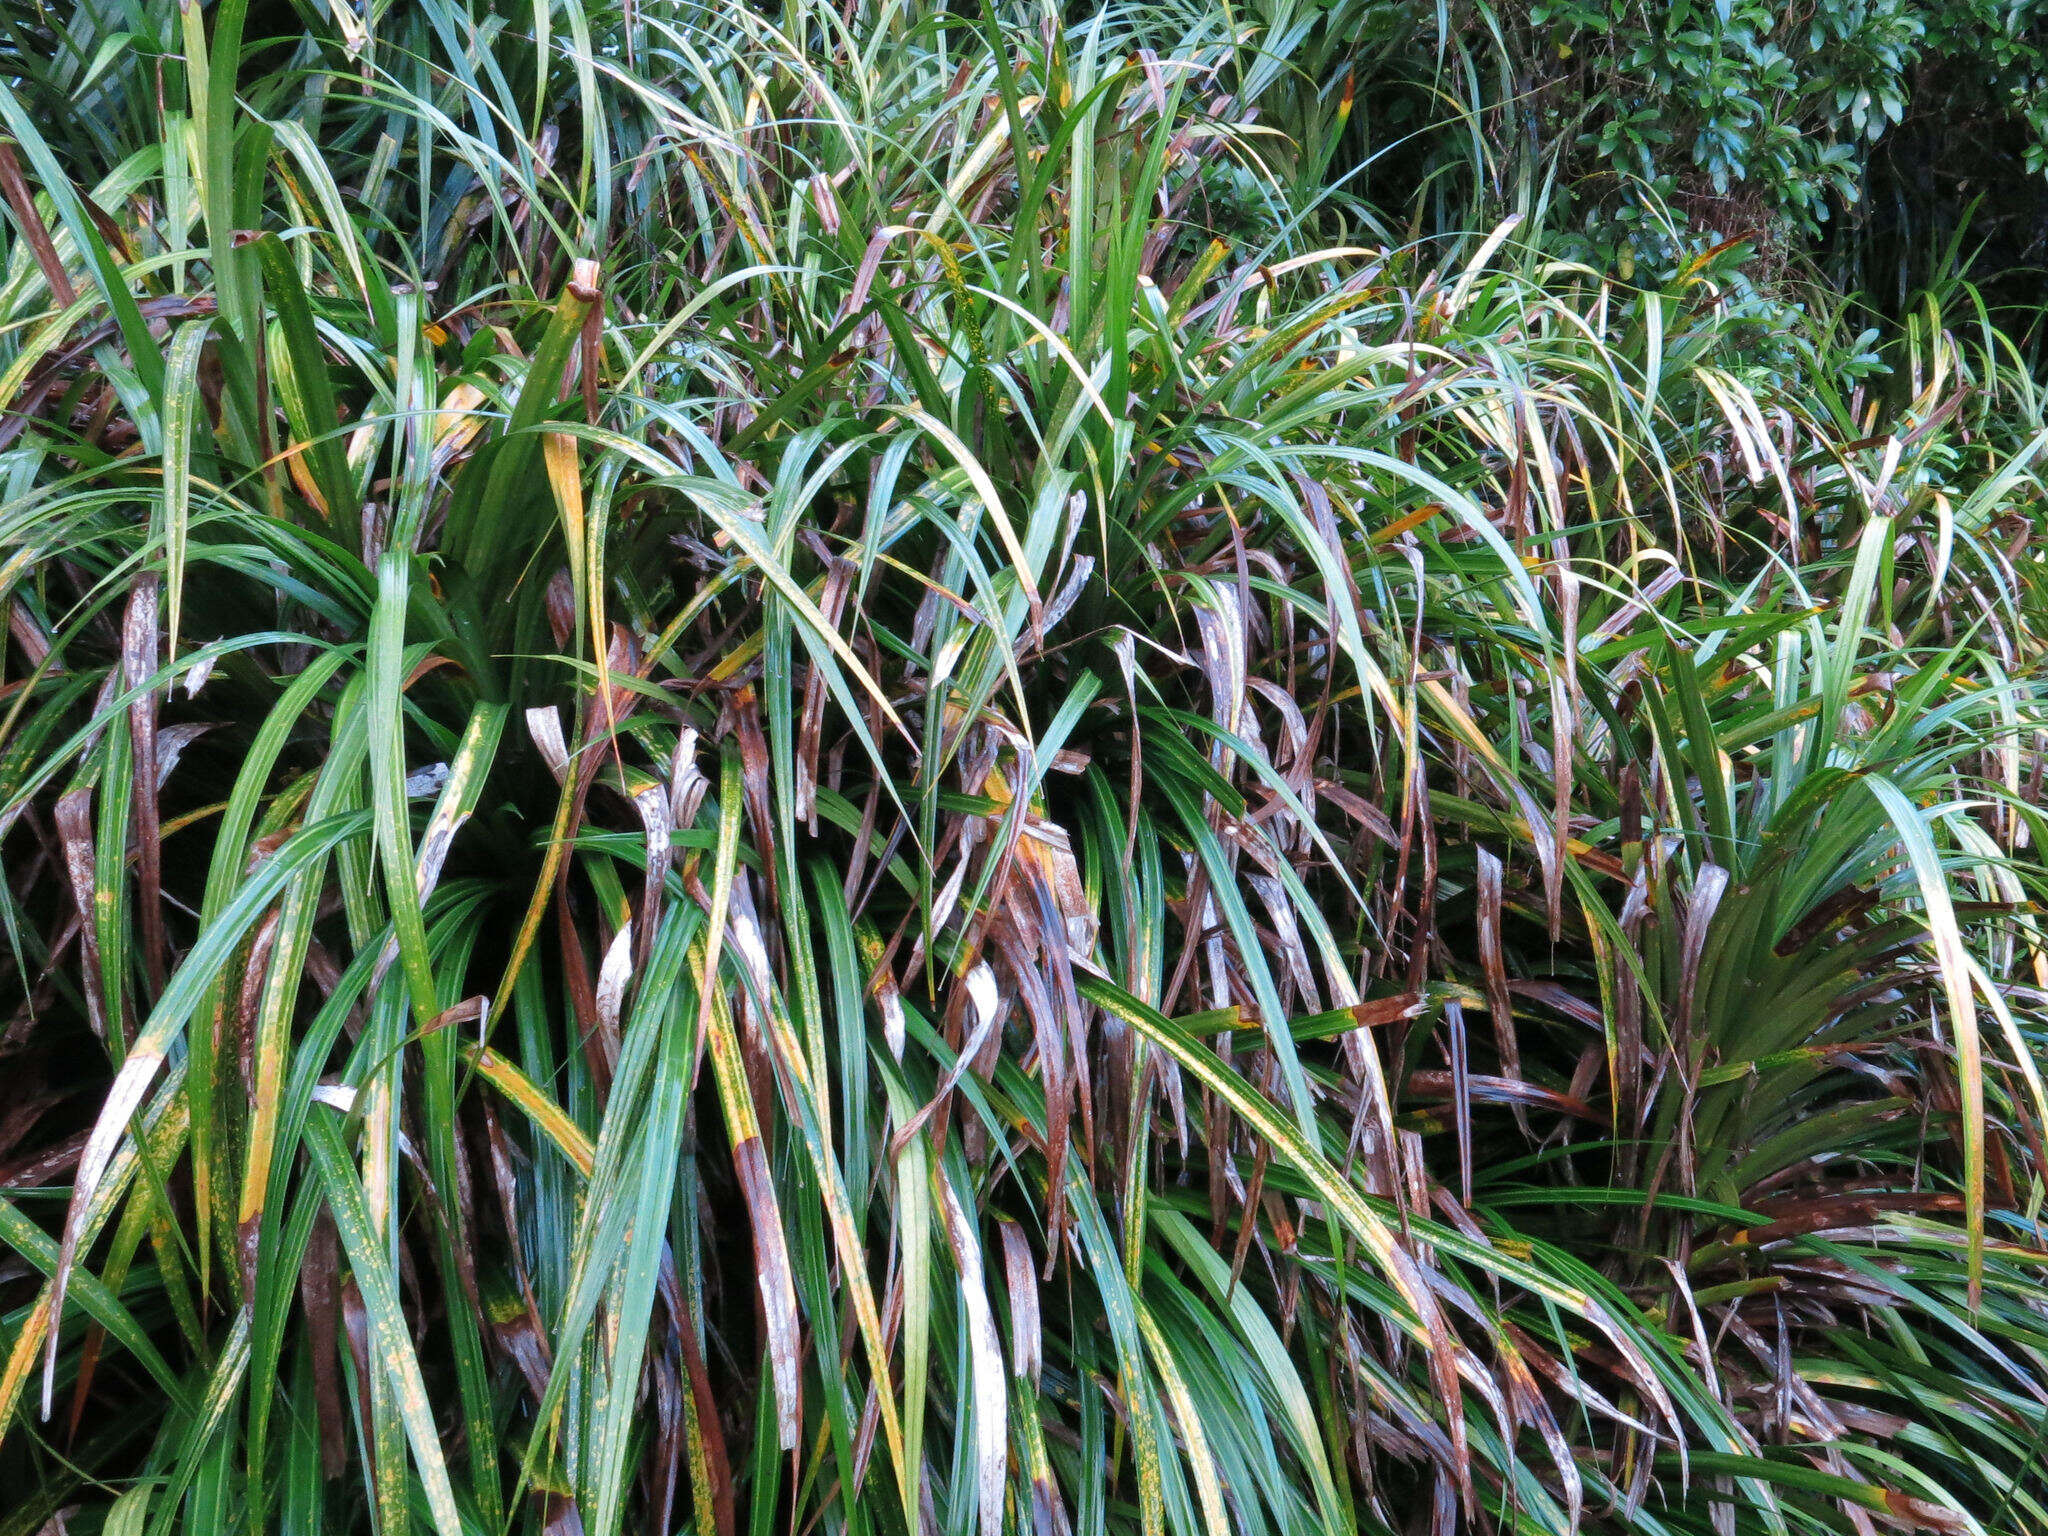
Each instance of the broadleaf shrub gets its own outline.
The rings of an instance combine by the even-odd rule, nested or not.
[[[1998,261],[2040,263],[2048,233],[2048,11],[2036,0],[1827,0],[1793,11],[1754,0],[1686,0],[1656,8],[1621,0],[1546,0],[1518,9],[1471,5],[1445,9],[1396,2],[1331,8],[1330,36],[1354,39],[1353,84],[1392,109],[1361,146],[1370,155],[1387,134],[1422,130],[1443,113],[1419,114],[1399,82],[1449,93],[1481,120],[1497,190],[1507,197],[1518,173],[1543,183],[1561,218],[1603,262],[1665,261],[1690,253],[1690,231],[1805,253],[1823,244],[1848,256],[1901,229],[1918,243],[1914,280],[1934,276],[1934,258],[1955,226],[1973,218],[2001,242]],[[1457,155],[1455,133],[1438,154]]]

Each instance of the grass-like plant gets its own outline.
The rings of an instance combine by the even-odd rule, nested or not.
[[[1352,98],[1332,13],[1293,8],[580,5],[8,5],[0,466],[0,840],[8,1011],[0,1030],[0,1532],[1097,1533],[2037,1530],[2048,1520],[2040,891],[2042,402],[1960,284],[1879,337],[1825,302],[1758,304],[1731,248],[1632,286],[1551,256],[1541,201],[1421,232],[1341,185]],[[1428,188],[1503,184],[1479,146]]]

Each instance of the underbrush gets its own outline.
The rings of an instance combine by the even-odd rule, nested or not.
[[[1758,289],[1733,246],[1627,280],[1565,260],[1540,208],[1425,230],[1332,191],[1319,132],[1359,109],[1288,13],[619,6],[167,7],[87,6],[5,89],[0,737],[8,1013],[0,1113],[0,1531],[1089,1532],[2031,1530],[2048,1521],[2041,1021],[2042,402],[2027,368],[1960,281],[1889,327],[1793,282]]]

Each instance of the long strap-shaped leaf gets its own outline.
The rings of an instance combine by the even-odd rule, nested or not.
[[[708,1044],[717,1089],[753,1234],[757,1283],[766,1319],[780,1443],[784,1450],[795,1449],[801,1425],[798,1323],[793,1277],[779,1208],[735,1024],[717,975],[724,928],[738,859],[738,842],[743,802],[741,764],[737,753],[727,751],[722,760],[719,831],[707,938],[699,945],[700,1032]]]
[[[306,1123],[304,1137],[367,1314],[375,1360],[393,1397],[416,1463],[439,1536],[464,1536],[425,1384],[401,1306],[396,1276],[387,1250],[372,1219],[364,1190],[342,1137],[340,1116],[332,1110],[315,1110]]]
[[[192,429],[199,416],[198,365],[211,326],[206,320],[195,320],[178,327],[167,353],[167,373],[161,419],[163,465],[162,536],[164,547],[168,613],[164,654],[166,661],[175,663],[182,619],[192,484]]]
[[[415,1023],[423,1029],[432,1025],[438,1014],[433,969],[428,954],[409,825],[403,733],[404,637],[411,555],[396,549],[386,551],[379,564],[377,601],[372,620],[368,662],[369,762],[372,785],[374,835],[400,958]]]
[[[80,1271],[70,1278],[85,1311],[140,1362],[160,1390],[179,1406],[189,1408],[187,1386],[163,1358],[148,1335],[118,1298],[92,1274]],[[58,1269],[58,1245],[8,1201],[0,1197],[0,1244],[50,1276]],[[7,1392],[0,1390],[0,1429],[5,1429]],[[56,1329],[50,1329],[50,1339],[54,1348]]]
[[[1925,814],[1890,779],[1874,775],[1864,781],[1892,821],[1924,903],[1954,1039],[1961,1119],[1969,1300],[1973,1310],[1980,1302],[1984,1261],[1985,1157],[1985,1069],[1970,966],[1939,852],[1934,843]]]
[[[298,832],[248,881],[214,926],[201,936],[166,988],[115,1077],[80,1158],[59,1255],[52,1306],[52,1318],[61,1317],[66,1284],[78,1252],[84,1212],[129,1125],[129,1121],[219,967],[227,961],[256,920],[292,878],[366,825],[360,814],[332,817]],[[47,1418],[53,1393],[58,1330],[52,1327],[46,1352],[42,1409]]]

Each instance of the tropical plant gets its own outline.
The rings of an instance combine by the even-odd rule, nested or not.
[[[4,88],[0,772],[9,1081],[0,1114],[0,1531],[1069,1532],[2032,1530],[2048,1519],[2040,896],[2042,403],[2020,358],[1957,283],[1886,333],[1848,306],[1759,304],[1734,246],[1626,282],[1573,261],[1539,206],[1479,230],[1327,191],[1345,112],[1321,22],[1205,9],[457,4],[363,9],[97,0],[66,15],[15,5]]]

